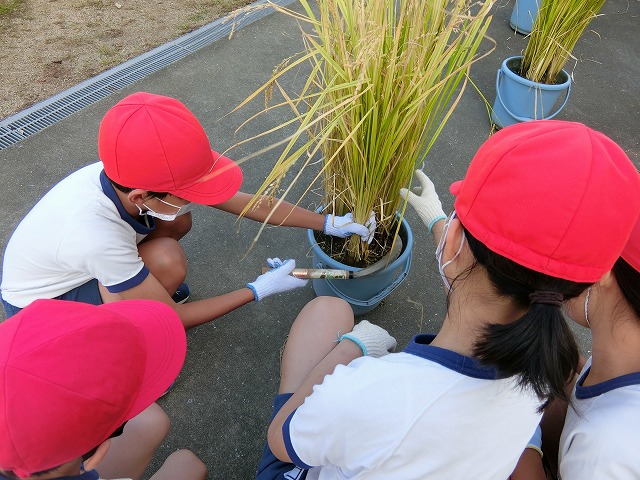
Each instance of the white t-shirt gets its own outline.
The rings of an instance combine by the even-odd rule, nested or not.
[[[591,366],[591,357],[583,368],[572,395],[573,404],[568,409],[559,447],[559,469],[562,480],[604,479],[627,480],[640,479],[640,455],[638,451],[640,444],[640,372],[625,375],[591,386],[583,386]]]
[[[480,366],[474,359],[430,345],[433,335],[417,335],[403,352],[378,358],[362,357],[345,366],[338,366],[288,419],[283,427],[285,444],[290,457],[298,467],[311,468],[308,479],[375,479],[393,480],[459,479],[508,479],[540,420],[537,410],[541,403],[533,392],[516,386],[515,378],[496,380],[494,369]]]
[[[137,251],[137,244],[156,226],[152,218],[142,217],[148,222],[145,226],[125,211],[112,186],[104,174],[101,162],[97,162],[74,172],[56,185],[38,202],[20,223],[9,240],[4,256],[1,288],[3,300],[22,309],[36,299],[57,297],[95,278],[113,293],[124,291],[141,283],[149,273]]]

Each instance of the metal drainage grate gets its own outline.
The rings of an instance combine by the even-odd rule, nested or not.
[[[272,12],[270,7],[246,12],[241,9],[185,35],[100,74],[14,115],[0,121],[0,150],[4,149],[125,87],[181,59],[203,47],[216,41]],[[272,2],[284,6],[295,0],[272,0]],[[267,0],[260,0],[252,5],[266,4]]]

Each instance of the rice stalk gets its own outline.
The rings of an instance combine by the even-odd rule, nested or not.
[[[535,82],[550,84],[556,83],[556,79],[572,55],[573,48],[588,25],[597,17],[600,10],[604,4],[606,0],[542,0],[537,17],[534,22],[524,54],[520,72],[521,76]]]
[[[280,197],[284,197],[317,152],[321,155],[325,211],[341,215],[351,211],[356,221],[364,223],[374,210],[378,224],[378,233],[391,234],[398,210],[403,210],[399,190],[410,185],[414,170],[422,163],[457,103],[451,99],[457,90],[461,94],[471,64],[492,51],[480,56],[476,55],[490,22],[491,0],[319,0],[317,16],[307,0],[301,0],[304,15],[273,4],[276,10],[293,16],[311,27],[310,31],[301,28],[306,51],[276,70],[267,82],[238,107],[242,106],[259,94],[282,88],[279,79],[302,61],[310,62],[310,71],[301,90],[292,96],[281,90],[285,100],[278,105],[288,106],[294,114],[297,127],[275,165],[254,197],[254,202],[260,201],[261,195],[278,195],[285,175],[295,166],[299,171]],[[354,261],[367,260],[369,246],[354,235],[347,246]]]

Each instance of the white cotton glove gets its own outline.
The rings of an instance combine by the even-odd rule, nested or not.
[[[417,194],[404,188],[399,191],[402,198],[408,201],[416,211],[423,222],[428,228],[431,233],[433,226],[438,220],[447,218],[443,210],[442,205],[434,186],[432,182],[422,170],[415,170],[415,176],[419,181],[421,185],[421,192]]]
[[[370,244],[373,239],[376,227],[375,213],[372,211],[369,218],[364,225],[354,222],[352,211],[343,216],[336,216],[332,214],[327,214],[325,218],[323,234],[344,238],[356,234],[360,236],[362,240]]]
[[[309,280],[294,277],[290,275],[296,265],[295,260],[291,259],[283,261],[278,258],[268,258],[267,263],[273,269],[259,276],[255,281],[246,285],[253,291],[256,302],[268,296],[305,286]]]
[[[397,342],[385,329],[373,324],[366,320],[363,320],[354,327],[352,331],[339,337],[339,341],[345,339],[349,339],[358,345],[363,350],[363,355],[377,358],[388,354],[390,350],[395,349]]]

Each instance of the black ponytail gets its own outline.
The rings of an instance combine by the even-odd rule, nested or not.
[[[530,295],[536,292],[554,292],[566,300],[577,296],[588,287],[590,283],[579,283],[553,277],[529,269],[493,252],[477,240],[465,229],[465,234],[477,263],[485,268],[497,295],[510,298],[520,308],[527,311],[522,317],[508,324],[490,324],[485,327],[474,347],[474,354],[482,363],[494,366],[503,377],[518,376],[520,386],[531,388],[545,404],[555,398],[568,400],[566,385],[576,372],[579,359],[578,347],[559,306],[545,303],[530,303]]]

